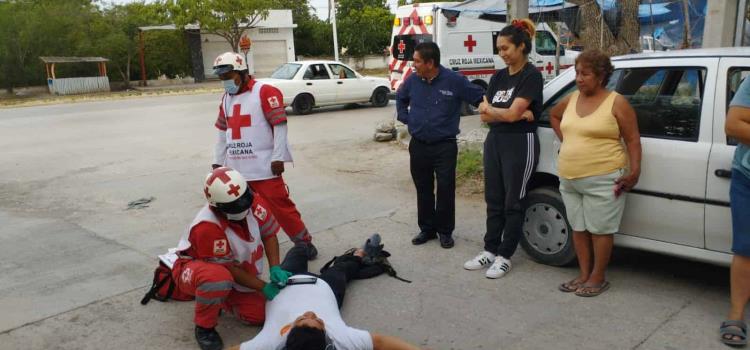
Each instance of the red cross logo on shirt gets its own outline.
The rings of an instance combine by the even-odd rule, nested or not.
[[[241,139],[241,127],[247,126],[251,126],[251,115],[241,115],[241,105],[236,103],[233,107],[232,115],[228,118],[227,122],[228,126],[232,131],[232,139],[234,140]]]
[[[552,74],[552,72],[554,68],[552,64],[550,63],[552,62],[548,62],[547,66],[544,68],[546,69],[548,74]]]
[[[473,39],[472,35],[468,35],[468,37],[466,41],[464,41],[464,46],[468,48],[468,52],[473,52],[473,46],[474,48],[477,44],[478,43],[474,40]]]
[[[400,40],[398,45],[397,47],[400,54],[403,54],[406,48],[406,46],[403,40]]]

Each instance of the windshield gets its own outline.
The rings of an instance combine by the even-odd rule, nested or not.
[[[289,80],[293,78],[301,67],[301,64],[288,63],[283,65],[278,68],[272,73],[271,78],[280,79],[284,79]]]
[[[393,37],[392,52],[392,57],[398,60],[407,61],[413,61],[413,56],[414,48],[417,44],[425,42],[432,42],[432,34],[424,34],[416,35],[412,35],[398,35]]]

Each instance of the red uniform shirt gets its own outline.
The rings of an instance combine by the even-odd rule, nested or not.
[[[259,238],[263,240],[278,233],[280,226],[272,214],[266,208],[265,200],[259,196],[255,196],[251,209],[252,219],[256,220],[260,229],[260,237],[254,237],[251,233],[246,220],[240,221],[232,221],[228,220],[222,215],[217,213],[215,209],[211,208],[216,214],[220,221],[221,226],[211,222],[204,221],[199,223],[192,228],[189,235],[190,248],[186,250],[186,254],[197,259],[208,259],[217,262],[227,263],[232,261],[227,258],[232,256],[231,248],[225,232],[226,227],[230,228],[239,236],[243,239],[250,242],[254,239]]]

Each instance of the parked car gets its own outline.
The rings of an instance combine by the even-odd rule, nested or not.
[[[296,114],[310,114],[315,107],[343,104],[371,102],[375,107],[383,107],[389,104],[389,81],[384,78],[362,76],[351,68],[337,61],[297,61],[287,63],[281,66],[267,79],[259,79],[259,81],[269,83],[281,90],[284,96],[284,106],[291,106]]]
[[[727,266],[731,259],[731,218],[728,193],[732,158],[737,142],[725,136],[724,127],[728,104],[743,78],[750,74],[750,48],[722,48],[715,49],[684,50],[620,56],[612,59],[615,70],[607,86],[626,97],[637,113],[642,145],[642,171],[639,183],[628,196],[620,233],[615,235],[615,245],[663,253]],[[560,143],[549,124],[549,110],[558,102],[576,89],[575,71],[571,68],[547,84],[544,89],[544,107],[538,131],[541,143],[540,163],[530,182],[530,191],[524,203],[525,220],[522,246],[531,257],[543,264],[564,265],[575,259],[571,228],[565,217],[565,209],[558,190],[557,159]]]

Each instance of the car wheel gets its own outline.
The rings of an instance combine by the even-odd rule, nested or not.
[[[462,116],[466,116],[475,115],[479,113],[478,111],[478,107],[475,107],[469,103],[463,102],[462,105],[461,110],[461,114]]]
[[[572,263],[576,257],[572,238],[573,232],[568,222],[564,205],[559,191],[552,187],[542,187],[531,191],[526,197],[522,205],[522,210],[524,214],[521,244],[524,250],[537,262],[554,266],[563,266]]]
[[[373,93],[371,99],[373,106],[378,107],[383,107],[387,106],[389,102],[388,93],[388,89],[382,87],[378,87]]]
[[[294,113],[300,115],[305,115],[311,113],[314,106],[314,102],[311,96],[307,94],[297,95],[292,105]]]

